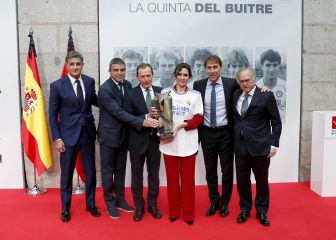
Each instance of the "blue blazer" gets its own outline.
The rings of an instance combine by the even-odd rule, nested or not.
[[[57,80],[50,85],[49,112],[49,123],[51,131],[52,140],[62,139],[62,140],[66,146],[74,146],[77,142],[80,135],[81,129],[84,124],[88,127],[92,139],[95,140],[96,134],[96,130],[92,113],[92,105],[98,106],[98,100],[95,91],[95,80],[88,76],[82,74],[81,77],[83,81],[85,92],[84,108],[80,109],[78,101],[69,77],[65,76]]]
[[[130,114],[124,109],[124,101],[119,89],[110,77],[100,86],[98,96],[100,107],[99,121],[98,130],[98,140],[100,144],[113,148],[118,148],[126,143],[127,129],[130,126],[141,129],[145,117],[137,117]],[[124,95],[127,95],[132,88],[131,83],[124,79],[123,84]]]

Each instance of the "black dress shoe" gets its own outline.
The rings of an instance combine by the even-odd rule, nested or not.
[[[90,212],[92,216],[99,217],[101,216],[101,214],[97,207],[93,205],[94,206],[86,206],[86,211]]]
[[[144,212],[145,214],[144,208],[137,208],[135,211],[134,215],[133,216],[133,220],[137,222],[142,220],[143,216]]]
[[[257,213],[257,217],[262,225],[265,226],[269,226],[270,224],[270,222],[267,218],[266,214],[261,214]]]
[[[69,211],[62,211],[61,216],[61,220],[64,222],[69,222],[71,218],[70,213]]]
[[[215,203],[211,203],[211,205],[208,210],[207,210],[205,215],[208,216],[214,215],[218,209],[219,211],[220,209],[220,205],[218,201]]]
[[[115,205],[117,209],[127,212],[134,212],[135,210],[134,208],[129,205],[126,201],[121,202],[115,204]]]
[[[221,217],[225,217],[229,214],[229,210],[227,206],[226,205],[222,205],[222,207],[220,209],[220,215]]]
[[[237,218],[237,222],[239,223],[243,223],[246,222],[247,218],[250,217],[250,212],[248,211],[242,211]]]
[[[178,219],[176,218],[169,218],[169,219],[171,223],[176,221]]]
[[[194,223],[194,221],[192,220],[188,221],[185,222],[190,226],[192,226]]]
[[[110,218],[114,219],[118,219],[120,218],[120,214],[119,211],[114,207],[116,206],[110,206],[107,211],[108,214]]]
[[[160,219],[162,216],[158,209],[156,208],[158,207],[148,207],[148,212],[150,212],[152,214],[153,218]]]

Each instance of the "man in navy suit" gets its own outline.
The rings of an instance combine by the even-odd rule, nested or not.
[[[135,209],[129,205],[125,200],[125,175],[127,155],[127,130],[130,125],[139,131],[143,127],[152,127],[156,128],[159,124],[157,120],[150,118],[145,119],[145,116],[134,116],[125,111],[124,106],[124,96],[127,95],[132,87],[130,82],[125,79],[126,66],[123,60],[119,58],[115,58],[111,60],[109,67],[110,78],[105,81],[100,87],[98,96],[100,107],[100,116],[98,130],[98,140],[100,144],[101,162],[102,184],[104,192],[104,199],[107,206],[108,215],[113,219],[119,219],[120,215],[117,209],[132,213]]]
[[[132,177],[132,182],[131,187],[136,210],[132,220],[136,221],[140,221],[145,213],[145,202],[143,196],[143,174],[144,164],[146,160],[148,176],[148,187],[147,198],[148,210],[154,218],[158,219],[162,217],[157,207],[157,200],[159,193],[159,174],[161,153],[159,149],[160,142],[156,129],[144,128],[144,127],[140,129],[130,128],[128,138],[128,147],[130,154]],[[152,65],[144,63],[137,66],[136,74],[140,84],[129,91],[125,99],[125,109],[132,114],[143,118],[154,117],[155,115],[155,110],[151,106],[151,102],[155,95],[155,93],[160,93],[162,89],[161,87],[152,86],[153,72]]]
[[[236,90],[233,95],[234,132],[235,154],[237,182],[237,186],[240,199],[240,203],[241,212],[237,219],[237,223],[244,223],[250,215],[252,204],[252,199],[250,175],[252,170],[256,180],[256,194],[254,203],[257,213],[257,217],[262,225],[269,227],[270,223],[266,215],[269,208],[269,198],[268,171],[270,163],[270,158],[276,154],[281,133],[282,125],[275,97],[272,92],[261,93],[261,89],[256,86],[256,80],[253,68],[245,68],[238,71],[237,76],[237,80],[241,89]]]
[[[92,78],[81,73],[84,64],[82,55],[76,51],[69,51],[65,59],[68,75],[54,82],[50,86],[49,113],[49,120],[52,137],[57,150],[60,154],[61,178],[61,194],[62,206],[61,221],[68,222],[71,218],[70,213],[72,189],[72,180],[78,152],[80,152],[85,173],[86,183],[86,210],[90,212],[93,216],[99,217],[100,213],[95,204],[96,179],[95,156],[95,146],[96,130],[92,113],[92,105],[98,106],[97,97],[95,91],[95,80]]]

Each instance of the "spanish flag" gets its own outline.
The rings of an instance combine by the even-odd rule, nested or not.
[[[52,166],[52,157],[49,136],[47,125],[42,91],[38,71],[36,60],[36,54],[32,32],[29,33],[30,40],[28,53],[26,66],[25,79],[22,119],[22,127],[21,138],[24,148],[24,150],[27,156],[33,163],[39,175]]]

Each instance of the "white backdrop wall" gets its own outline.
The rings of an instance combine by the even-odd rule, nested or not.
[[[0,2],[0,28],[4,33],[1,38],[2,57],[0,59],[0,92],[0,107],[1,111],[0,124],[0,152],[1,156],[0,169],[0,188],[21,188],[24,186],[23,173],[23,167],[22,152],[20,136],[20,124],[21,120],[20,109],[20,104],[18,66],[18,47],[17,28],[16,5],[16,1],[5,0]]]
[[[158,72],[155,65],[155,54],[161,50],[170,50],[179,56],[179,61],[190,61],[189,50],[195,48],[204,48],[211,49],[213,53],[219,54],[225,64],[227,55],[223,54],[233,48],[246,49],[250,64],[258,70],[260,54],[267,49],[272,49],[279,52],[282,59],[280,77],[286,81],[285,90],[274,90],[274,94],[284,95],[285,99],[279,99],[279,106],[284,112],[283,118],[284,122],[280,145],[277,155],[271,160],[270,177],[270,182],[298,182],[299,148],[300,108],[301,74],[301,24],[302,4],[300,0],[274,0],[265,2],[257,0],[253,1],[247,0],[242,3],[235,3],[240,1],[228,1],[210,0],[203,2],[191,0],[182,2],[178,1],[156,1],[116,0],[112,1],[100,0],[99,5],[100,72],[101,85],[109,76],[107,71],[110,59],[120,54],[120,49],[145,49],[144,61],[153,64],[156,76]],[[205,184],[205,172],[202,153],[197,156],[196,179],[197,184]],[[161,178],[161,184],[165,185],[164,170],[162,161]],[[257,73],[258,78],[262,78],[262,73]],[[129,184],[129,175],[126,182]]]

